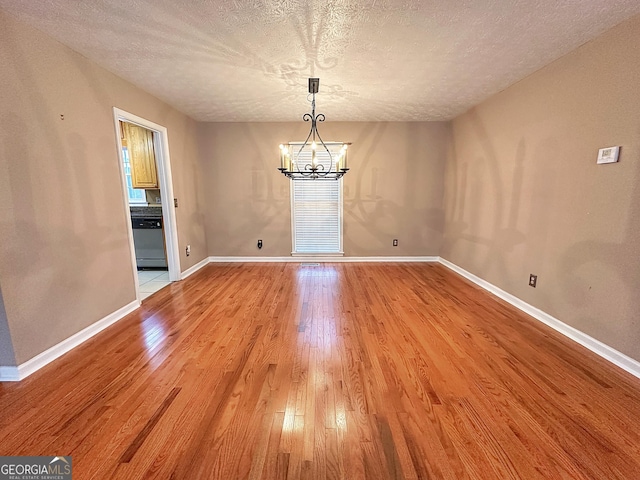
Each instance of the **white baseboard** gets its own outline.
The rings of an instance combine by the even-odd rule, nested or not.
[[[7,381],[19,381],[20,379],[18,368],[17,366],[0,366],[0,382]]]
[[[297,263],[307,263],[311,262],[320,263],[341,263],[364,262],[438,262],[439,256],[370,256],[366,257],[324,256],[294,256],[272,257],[250,256],[210,256],[208,262],[215,263],[236,263],[240,262],[245,263],[280,263],[284,262]]]
[[[136,300],[112,313],[43,352],[16,367],[0,367],[0,380],[5,381],[17,381],[22,380],[33,373],[92,337],[109,326],[113,324],[139,307],[140,303]]]
[[[194,265],[183,272],[181,274],[181,280],[183,280],[196,272],[205,266],[209,263],[211,262],[210,257],[205,257],[204,259]]]
[[[516,297],[445,259],[439,257],[439,262],[445,266],[507,302],[564,335],[582,345],[588,349],[633,375],[640,378],[640,362],[620,352],[598,340],[575,328],[564,323],[556,318]]]

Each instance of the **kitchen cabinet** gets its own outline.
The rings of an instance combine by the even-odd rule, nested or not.
[[[131,177],[133,189],[158,189],[158,182],[153,137],[153,132],[145,128],[126,122],[122,122],[122,146],[127,148],[131,167]]]

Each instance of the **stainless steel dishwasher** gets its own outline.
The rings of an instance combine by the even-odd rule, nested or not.
[[[140,268],[167,268],[167,263],[162,222],[162,217],[136,217],[132,219],[132,225],[137,267]]]

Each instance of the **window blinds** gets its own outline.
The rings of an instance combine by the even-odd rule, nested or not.
[[[293,253],[304,254],[321,254],[342,253],[342,224],[342,180],[323,180],[299,180],[291,182],[293,237]],[[328,168],[330,159],[326,151],[322,151],[318,148],[316,156],[318,163]],[[310,152],[307,156],[299,155],[299,169],[304,171],[304,165],[311,163]],[[332,155],[338,153],[331,150]]]

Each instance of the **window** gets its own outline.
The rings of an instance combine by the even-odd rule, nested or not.
[[[291,181],[292,238],[293,254],[342,254],[342,180],[303,180]],[[330,160],[326,152],[317,151],[318,164],[324,164],[328,167]],[[331,150],[332,155],[338,153]],[[305,168],[300,164],[301,169]]]
[[[128,196],[130,204],[147,204],[146,199],[146,193],[144,189],[135,189],[132,187],[131,168],[130,160],[128,151],[127,147],[122,147],[123,153],[124,170],[127,186]]]

